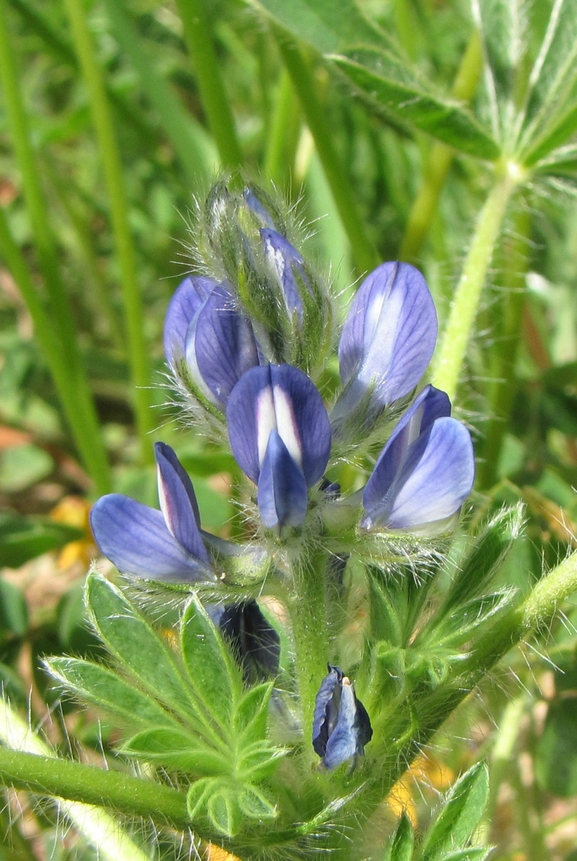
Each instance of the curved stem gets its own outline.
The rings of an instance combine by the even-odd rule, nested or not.
[[[223,167],[233,169],[241,166],[243,159],[242,151],[237,136],[234,120],[222,78],[219,62],[215,50],[204,0],[177,0],[177,7],[183,24],[186,41],[193,62],[202,103],[210,128],[215,140]]]
[[[142,462],[152,462],[152,448],[147,437],[154,427],[154,418],[151,408],[148,350],[144,336],[143,307],[141,290],[138,283],[136,256],[129,223],[128,204],[125,191],[123,171],[110,108],[105,88],[102,72],[96,56],[85,14],[84,5],[80,0],[64,0],[78,56],[90,98],[90,106],[99,146],[110,206],[110,210],[121,276],[121,286],[124,304],[132,381],[134,386],[134,408],[139,437]]]
[[[434,362],[432,380],[433,384],[446,392],[454,401],[467,348],[474,324],[488,268],[492,258],[494,248],[501,230],[511,196],[523,178],[521,170],[516,164],[506,163],[498,172],[496,181],[479,216],[460,280],[457,286],[439,349]]]

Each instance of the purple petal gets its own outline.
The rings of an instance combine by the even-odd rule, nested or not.
[[[169,304],[164,325],[164,351],[168,363],[173,370],[177,363],[184,358],[186,332],[191,321],[217,284],[218,283],[209,278],[188,276],[179,286],[173,295]]]
[[[90,518],[92,530],[100,550],[121,572],[152,579],[174,581],[187,581],[214,580],[214,575],[205,563],[188,553],[170,533],[166,527],[162,513],[121,494],[110,494],[99,499],[92,509]]]
[[[357,718],[357,702],[352,685],[346,676],[341,685],[341,697],[339,706],[337,723],[327,742],[323,763],[328,770],[339,766],[358,754],[362,754],[364,750],[360,742]]]
[[[335,768],[353,757],[364,754],[364,745],[370,741],[373,733],[368,715],[363,705],[356,697],[353,686],[350,681],[339,668],[329,665],[329,672],[323,680],[316,698],[313,722],[313,746],[317,754],[322,757],[324,766],[329,769]]]
[[[155,445],[155,455],[157,463],[158,492],[161,508],[168,530],[183,548],[199,560],[209,563],[209,557],[203,542],[200,530],[200,520],[197,502],[192,483],[171,447],[158,441]]]
[[[289,365],[271,365],[252,368],[244,375],[231,393],[227,408],[227,420],[230,443],[234,456],[243,470],[253,482],[257,483],[271,432],[276,429],[294,462],[301,468],[308,488],[322,477],[329,458],[331,442],[330,423],[320,394],[310,379],[301,371]]]
[[[384,406],[408,394],[420,380],[433,354],[437,332],[437,319],[433,301],[423,276],[418,270],[406,263],[390,262],[377,267],[363,282],[353,301],[343,328],[338,350],[340,373],[343,386],[351,385],[343,397],[346,403],[342,405],[341,411],[353,409],[370,390],[373,403]]]
[[[324,757],[328,739],[334,728],[338,714],[338,709],[329,711],[328,707],[336,689],[340,687],[344,673],[339,668],[328,665],[329,672],[323,679],[316,697],[313,721],[313,746],[315,751],[319,756]]]
[[[458,421],[449,417],[441,417],[411,446],[399,472],[390,481],[391,471],[384,468],[370,488],[375,472],[367,485],[363,499],[366,515],[362,523],[367,529],[378,526],[394,529],[410,529],[443,520],[456,513],[471,491],[475,472],[473,447],[469,431]]]
[[[300,322],[302,321],[303,311],[303,303],[294,270],[306,285],[306,276],[304,272],[304,261],[301,255],[287,239],[273,229],[263,228],[260,232],[264,244],[265,256],[277,277],[289,313],[296,312]]]
[[[233,308],[231,294],[222,287],[216,287],[198,314],[193,330],[187,336],[187,359],[194,348],[196,366],[201,377],[219,406],[224,407],[232,390],[242,375],[251,368],[259,364],[258,349],[252,326],[248,318]]]
[[[265,207],[251,188],[246,188],[243,192],[243,198],[247,206],[260,221],[260,222],[273,230],[275,227],[275,222],[269,211]]]
[[[257,500],[261,518],[265,526],[272,529],[277,526],[300,526],[305,519],[308,502],[307,485],[302,472],[291,456],[286,446],[277,431],[273,430],[270,435],[258,482]]]
[[[437,418],[450,415],[451,409],[450,401],[446,393],[431,386],[426,386],[400,419],[378,459],[365,490],[365,507],[379,502],[390,489],[395,477],[401,470],[410,447],[420,435],[425,434]]]

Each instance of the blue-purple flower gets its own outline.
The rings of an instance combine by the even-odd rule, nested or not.
[[[320,394],[310,379],[301,371],[289,365],[268,365],[253,368],[246,373],[232,391],[227,406],[228,433],[233,454],[246,475],[257,485],[257,500],[262,521],[267,528],[287,526],[300,526],[304,520],[308,504],[308,489],[321,479],[329,458],[331,443],[331,433],[329,419]]]
[[[230,393],[245,371],[259,363],[259,350],[250,320],[236,307],[233,295],[225,286],[207,278],[189,278],[184,280],[172,298],[166,316],[164,332],[165,353],[170,367],[177,376],[182,377],[184,368],[194,384],[206,398],[223,411]]]
[[[315,751],[321,758],[325,768],[332,769],[356,757],[364,755],[364,747],[371,740],[373,733],[368,713],[356,696],[351,682],[338,667],[328,664],[328,673],[323,680],[316,698],[313,722],[313,746]]]
[[[112,494],[101,497],[91,511],[91,527],[99,548],[121,572],[151,579],[171,581],[203,581],[215,579],[210,560],[200,531],[198,507],[192,483],[172,449],[167,444],[155,443],[155,453],[157,464],[158,488],[161,512],[121,494]]]
[[[364,280],[355,296],[343,327],[338,350],[340,374],[344,390],[333,412],[333,421],[337,422],[359,409],[366,415],[374,417],[386,406],[406,396],[417,385],[428,365],[434,350],[437,332],[437,319],[434,304],[426,283],[421,273],[408,263],[388,262],[379,266]]]
[[[302,292],[306,290],[310,295],[311,287],[305,269],[304,259],[292,244],[283,236],[275,230],[270,228],[263,228],[260,232],[264,247],[265,257],[277,281],[288,312],[291,316],[296,313],[299,324],[303,323],[304,307]]]
[[[379,457],[363,494],[364,515],[360,525],[367,529],[423,529],[438,531],[445,527],[448,521],[459,509],[472,489],[475,473],[474,453],[470,433],[462,423],[450,417],[451,407],[448,396],[443,392],[428,385],[401,418]]]

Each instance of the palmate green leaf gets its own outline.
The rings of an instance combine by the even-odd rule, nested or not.
[[[515,103],[523,94],[519,92],[524,71],[524,56],[527,49],[527,26],[526,5],[524,0],[473,0],[472,6],[474,18],[482,40],[486,60],[485,69],[485,87],[493,135],[500,141],[507,141],[514,132],[516,113]]]
[[[530,76],[527,101],[519,117],[522,121],[518,154],[523,163],[534,163],[536,150],[542,157],[545,153],[545,142],[550,138],[551,148],[565,142],[568,138],[561,139],[561,132],[571,135],[575,129],[574,104],[577,93],[577,4],[572,0],[554,0],[547,30]]]
[[[404,126],[411,125],[430,134],[460,151],[484,159],[494,160],[500,156],[500,149],[490,133],[479,124],[472,115],[457,102],[428,91],[406,59],[402,57],[393,41],[374,24],[363,17],[352,0],[335,3],[331,0],[298,0],[288,3],[283,0],[253,0],[253,5],[263,10],[280,26],[324,55],[327,60],[340,70],[374,108],[389,115]]]
[[[234,720],[234,728],[239,744],[246,745],[265,738],[268,718],[269,703],[273,688],[273,683],[263,683],[249,689],[235,707]]]
[[[482,847],[470,847],[468,848],[450,852],[444,855],[442,861],[483,861],[489,856],[492,851],[492,848]]]
[[[382,861],[411,861],[413,856],[414,838],[414,831],[410,821],[404,812],[400,818],[395,832],[390,839],[386,848]]]
[[[466,772],[453,786],[446,795],[443,807],[423,838],[421,861],[443,861],[447,855],[459,848],[465,848],[481,818],[487,803],[489,790],[488,770],[485,762],[479,762]]]
[[[243,686],[241,669],[230,653],[219,630],[215,626],[198,597],[193,595],[184,613],[181,624],[181,646],[184,662],[192,685],[198,696],[223,725],[233,724],[234,704],[235,700],[242,690]]]
[[[217,751],[204,743],[201,737],[173,728],[157,728],[142,731],[128,740],[119,750],[122,754],[179,771],[188,772],[204,777],[211,776],[228,775],[231,770],[231,757]]]
[[[565,177],[574,179],[577,174],[577,144],[569,144],[553,151],[543,158],[533,166],[534,173],[541,175],[546,175],[563,178]]]
[[[56,657],[45,660],[45,664],[52,677],[81,701],[100,707],[127,725],[160,726],[175,727],[177,722],[148,695],[120,678],[116,673],[98,664],[70,657]]]
[[[312,0],[250,0],[251,5],[264,12],[283,28],[323,54],[344,53],[350,48],[364,45],[395,50],[394,44],[388,35],[374,23],[367,19],[353,0]]]
[[[500,155],[500,148],[491,135],[473,116],[456,101],[429,93],[417,81],[406,82],[405,75],[396,79],[389,75],[392,64],[383,52],[363,50],[355,52],[354,57],[334,56],[327,57],[349,80],[375,108],[391,113],[404,123],[409,123],[420,130],[426,132],[459,151],[485,160],[496,160]],[[379,65],[389,73],[379,71]]]
[[[504,508],[483,525],[473,540],[473,545],[463,560],[459,562],[452,584],[441,607],[435,617],[439,619],[451,612],[454,608],[464,604],[483,593],[500,570],[515,542],[520,536],[524,520],[524,506],[520,504],[510,508]]]
[[[140,686],[164,703],[177,714],[187,719],[199,713],[199,708],[191,698],[188,682],[169,646],[128,600],[122,592],[100,575],[92,573],[88,576],[86,588],[87,606],[92,623],[103,641],[128,674],[134,676]]]
[[[528,167],[539,166],[539,162],[543,160],[553,151],[564,144],[577,130],[577,105],[573,105],[557,122],[550,127],[545,136],[537,140],[523,159],[524,166]]]
[[[509,588],[488,595],[476,597],[455,608],[452,614],[445,616],[437,622],[436,616],[416,640],[420,644],[431,644],[431,647],[438,646],[445,648],[457,648],[471,640],[472,634],[479,629],[485,634],[487,622],[510,607],[513,599],[517,595],[516,590]]]

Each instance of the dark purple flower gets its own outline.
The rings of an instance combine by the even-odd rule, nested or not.
[[[448,519],[456,513],[472,489],[475,473],[474,454],[470,433],[462,423],[450,417],[451,406],[447,394],[428,385],[401,418],[378,459],[363,494],[364,517],[361,522],[363,528],[410,529],[425,527],[441,530]]]
[[[172,449],[167,444],[155,443],[155,453],[157,464],[159,497],[161,512],[121,494],[112,494],[99,498],[91,512],[91,527],[99,548],[121,572],[151,579],[173,581],[197,581],[214,579],[209,556],[203,542],[199,524],[199,512],[192,484]]]
[[[301,255],[288,240],[274,229],[264,228],[260,231],[263,242],[266,260],[275,276],[287,309],[290,315],[296,313],[299,324],[302,324],[304,311],[302,291],[306,289],[310,295],[311,290],[305,270],[305,264]]]
[[[258,486],[257,499],[263,523],[269,528],[286,525],[297,526],[302,525],[307,509],[307,489],[321,479],[329,458],[331,442],[330,423],[320,394],[310,379],[301,371],[289,365],[268,365],[253,368],[244,375],[231,393],[227,407],[227,418],[229,437],[233,454],[244,472]]]
[[[270,624],[260,609],[255,599],[224,606],[217,622],[223,634],[230,644],[236,657],[243,669],[248,683],[277,674],[279,669],[280,639],[278,633]]]
[[[244,372],[259,363],[258,347],[250,320],[235,307],[235,301],[230,291],[223,285],[210,280],[189,278],[181,284],[170,303],[165,323],[165,350],[169,364],[175,373],[181,377],[182,371],[179,366],[184,359],[187,372],[195,385],[209,401],[224,410],[229,394]]]
[[[362,283],[353,301],[344,325],[338,349],[340,373],[344,391],[333,412],[333,419],[340,420],[361,405],[372,414],[380,412],[385,406],[405,396],[416,386],[426,369],[433,354],[437,332],[437,319],[433,301],[424,278],[418,270],[406,263],[388,262],[375,269]]]
[[[364,755],[364,746],[371,740],[373,733],[368,713],[356,696],[351,682],[338,667],[328,664],[328,673],[323,680],[316,698],[313,722],[313,746],[315,751],[322,759],[322,764],[328,769],[334,768],[355,757]]]

